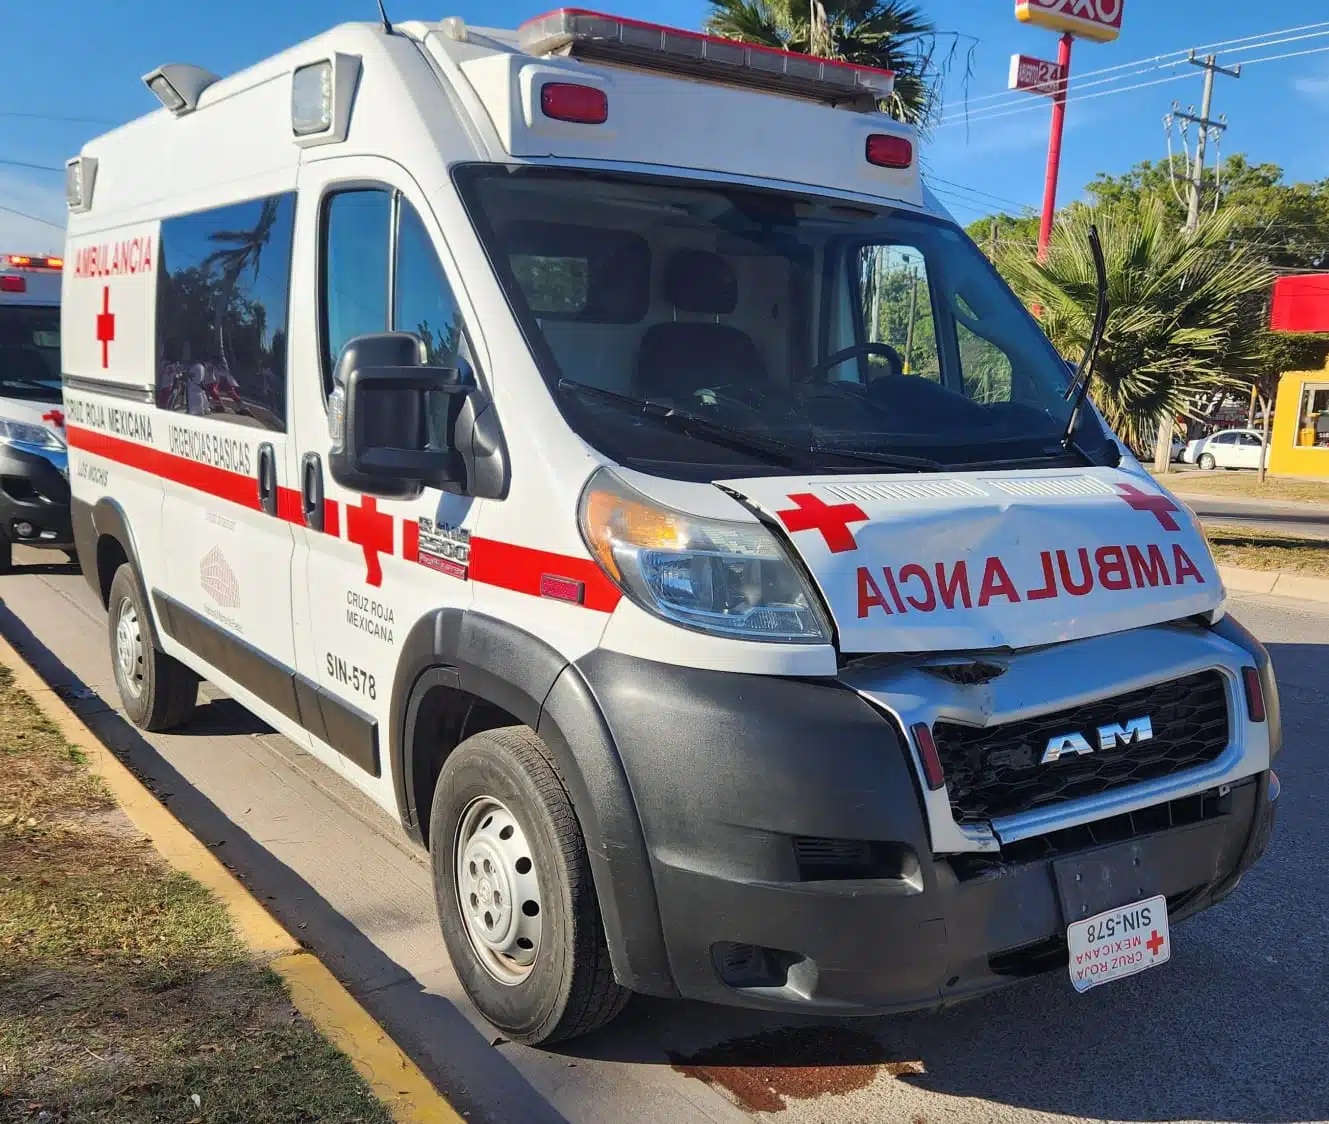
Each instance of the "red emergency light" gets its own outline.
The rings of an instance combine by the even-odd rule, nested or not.
[[[889,134],[870,134],[866,142],[866,158],[869,163],[881,167],[895,169],[904,169],[910,167],[913,161],[913,144],[908,138]]]
[[[563,55],[586,60],[630,66],[803,97],[867,112],[877,111],[878,102],[892,94],[894,79],[892,71],[810,56],[586,10],[569,8],[556,10],[529,20],[517,29],[520,49],[535,56]]]
[[[541,86],[540,95],[541,110],[548,118],[574,123],[596,125],[606,123],[608,116],[608,99],[604,91],[596,87],[573,83],[549,82]]]
[[[0,275],[0,293],[26,293],[26,279],[21,276],[13,275]]]

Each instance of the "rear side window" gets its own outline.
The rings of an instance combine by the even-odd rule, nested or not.
[[[160,407],[283,432],[286,425],[287,326],[295,196],[289,193],[171,218],[162,223],[157,316],[157,394]]]

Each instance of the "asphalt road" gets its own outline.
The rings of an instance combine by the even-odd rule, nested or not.
[[[211,688],[191,728],[179,734],[141,737],[116,711],[102,609],[72,567],[49,563],[0,580],[0,628],[167,802],[346,983],[473,1121],[550,1122],[895,1122],[912,1123],[1073,1120],[1208,1121],[1268,1124],[1329,1119],[1329,956],[1329,880],[1324,876],[1329,813],[1329,606],[1267,598],[1236,601],[1235,613],[1271,645],[1281,684],[1287,747],[1277,767],[1284,784],[1280,820],[1269,853],[1227,902],[1176,928],[1170,964],[1079,997],[1060,972],[948,1011],[864,1022],[792,1022],[693,1004],[638,999],[610,1030],[554,1052],[499,1042],[466,1004],[436,933],[427,868],[391,822],[334,774]],[[721,1088],[674,1064],[703,1050]]]
[[[1244,527],[1299,537],[1311,537],[1329,539],[1329,504],[1275,503],[1220,499],[1177,493],[1177,497],[1195,512],[1203,524]]]

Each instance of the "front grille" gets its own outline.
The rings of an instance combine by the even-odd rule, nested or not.
[[[948,786],[953,815],[958,824],[974,824],[1039,808],[1091,797],[1113,789],[1169,775],[1212,762],[1224,751],[1230,737],[1225,679],[1216,671],[1205,672],[1030,720],[985,729],[939,721],[932,730]],[[1153,739],[1100,749],[1097,732],[1099,726],[1126,722],[1147,715],[1152,724]],[[1094,750],[1082,756],[1072,753],[1046,765],[1040,763],[1050,738],[1078,732]]]

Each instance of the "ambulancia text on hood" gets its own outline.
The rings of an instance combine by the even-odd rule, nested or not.
[[[748,502],[784,532],[818,584],[834,618],[842,650],[849,653],[1027,647],[1123,630],[1212,611],[1221,607],[1226,597],[1211,555],[1191,513],[1142,476],[1111,469],[1095,468],[1055,473],[969,473],[941,478],[934,476],[768,478],[725,481],[720,485]]]

